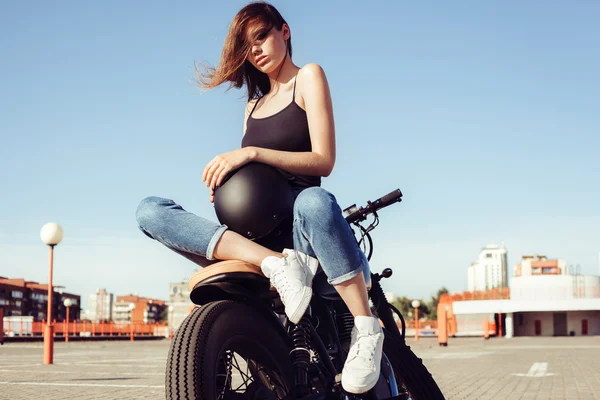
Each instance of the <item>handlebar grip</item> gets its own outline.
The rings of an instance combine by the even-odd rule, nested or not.
[[[397,189],[378,199],[374,202],[372,203],[374,208],[377,210],[388,206],[396,202],[400,202],[402,199],[402,192],[399,190],[401,189]]]
[[[378,199],[373,202],[369,202],[366,208],[361,207],[352,212],[350,215],[345,216],[346,221],[350,224],[354,223],[359,220],[361,221],[366,219],[368,215],[392,204],[398,202],[402,201],[402,197],[403,195],[399,188]]]

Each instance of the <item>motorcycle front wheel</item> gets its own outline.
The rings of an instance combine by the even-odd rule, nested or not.
[[[385,329],[385,334],[383,350],[391,363],[398,386],[399,398],[403,399],[418,400],[444,400],[445,398],[431,374],[424,365],[421,359],[418,358],[402,338]]]

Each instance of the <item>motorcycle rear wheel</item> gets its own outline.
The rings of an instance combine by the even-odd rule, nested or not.
[[[290,349],[285,340],[261,312],[246,304],[232,301],[217,301],[195,309],[184,321],[178,330],[172,343],[168,356],[165,387],[167,400],[232,399],[240,398],[249,399],[282,399],[293,398],[294,375],[289,356]]]

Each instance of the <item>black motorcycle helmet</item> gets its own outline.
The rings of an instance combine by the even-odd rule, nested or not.
[[[230,173],[215,191],[214,198],[214,206],[218,220],[230,229],[249,239],[254,240],[268,247],[278,251],[290,245],[292,229],[292,217],[294,200],[290,185],[285,177],[276,168],[260,163],[249,163]]]

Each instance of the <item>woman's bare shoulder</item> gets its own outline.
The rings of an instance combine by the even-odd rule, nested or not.
[[[298,76],[302,78],[302,77],[306,78],[310,80],[317,80],[325,78],[325,73],[323,69],[319,64],[313,63],[309,63],[300,68],[298,72]]]

